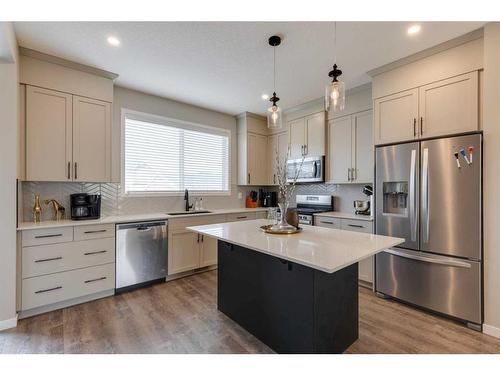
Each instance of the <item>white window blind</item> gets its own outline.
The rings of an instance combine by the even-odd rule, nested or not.
[[[138,116],[125,116],[124,125],[124,192],[129,194],[152,193],[174,193],[181,192],[185,189],[205,193],[229,193],[229,131],[165,119],[163,122],[138,119]]]

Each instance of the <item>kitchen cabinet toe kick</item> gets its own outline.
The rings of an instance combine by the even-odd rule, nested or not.
[[[330,274],[288,261],[219,240],[218,245],[218,309],[246,330],[278,353],[343,353],[358,337],[358,264],[356,263]]]

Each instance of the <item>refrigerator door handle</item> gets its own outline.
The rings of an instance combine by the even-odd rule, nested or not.
[[[411,237],[411,241],[416,241],[417,224],[416,203],[416,150],[411,150],[410,176],[409,186],[410,204],[410,221]]]
[[[429,165],[428,148],[423,148],[422,171],[422,216],[424,221],[422,230],[423,238],[423,242],[427,243],[429,240]]]
[[[447,259],[442,259],[434,258],[426,256],[421,256],[408,253],[400,251],[393,249],[385,249],[384,252],[397,256],[409,259],[430,263],[449,266],[453,267],[466,268],[471,268],[471,264],[458,260],[454,260],[446,258]]]

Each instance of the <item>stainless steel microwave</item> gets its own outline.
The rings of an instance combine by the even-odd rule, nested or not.
[[[287,165],[287,182],[293,182],[296,175],[298,175],[297,180],[298,183],[324,182],[324,156],[320,156],[318,157],[312,157],[301,159],[288,160]]]

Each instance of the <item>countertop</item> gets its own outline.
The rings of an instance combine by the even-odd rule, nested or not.
[[[260,230],[260,226],[273,223],[273,221],[264,219],[188,227],[186,229],[205,235],[276,257],[287,260],[328,273],[332,273],[387,249],[403,243],[405,239],[378,235],[326,228],[311,226],[303,226],[303,231],[297,234],[287,235],[279,235],[267,234]]]
[[[267,211],[267,208],[261,207],[257,208],[244,208],[222,209],[208,209],[209,213],[174,215],[169,215],[165,213],[130,214],[108,216],[93,220],[70,220],[68,219],[56,221],[55,220],[43,221],[41,223],[25,222],[19,223],[17,229],[18,231],[44,228],[52,228],[72,226],[103,224],[111,224],[155,220],[175,219],[180,218],[205,216],[227,214],[235,213]]]
[[[344,219],[362,220],[365,221],[373,221],[373,217],[372,217],[368,215],[357,215],[353,213],[349,213],[337,211],[332,211],[328,212],[325,212],[314,214],[314,216],[329,217]]]

